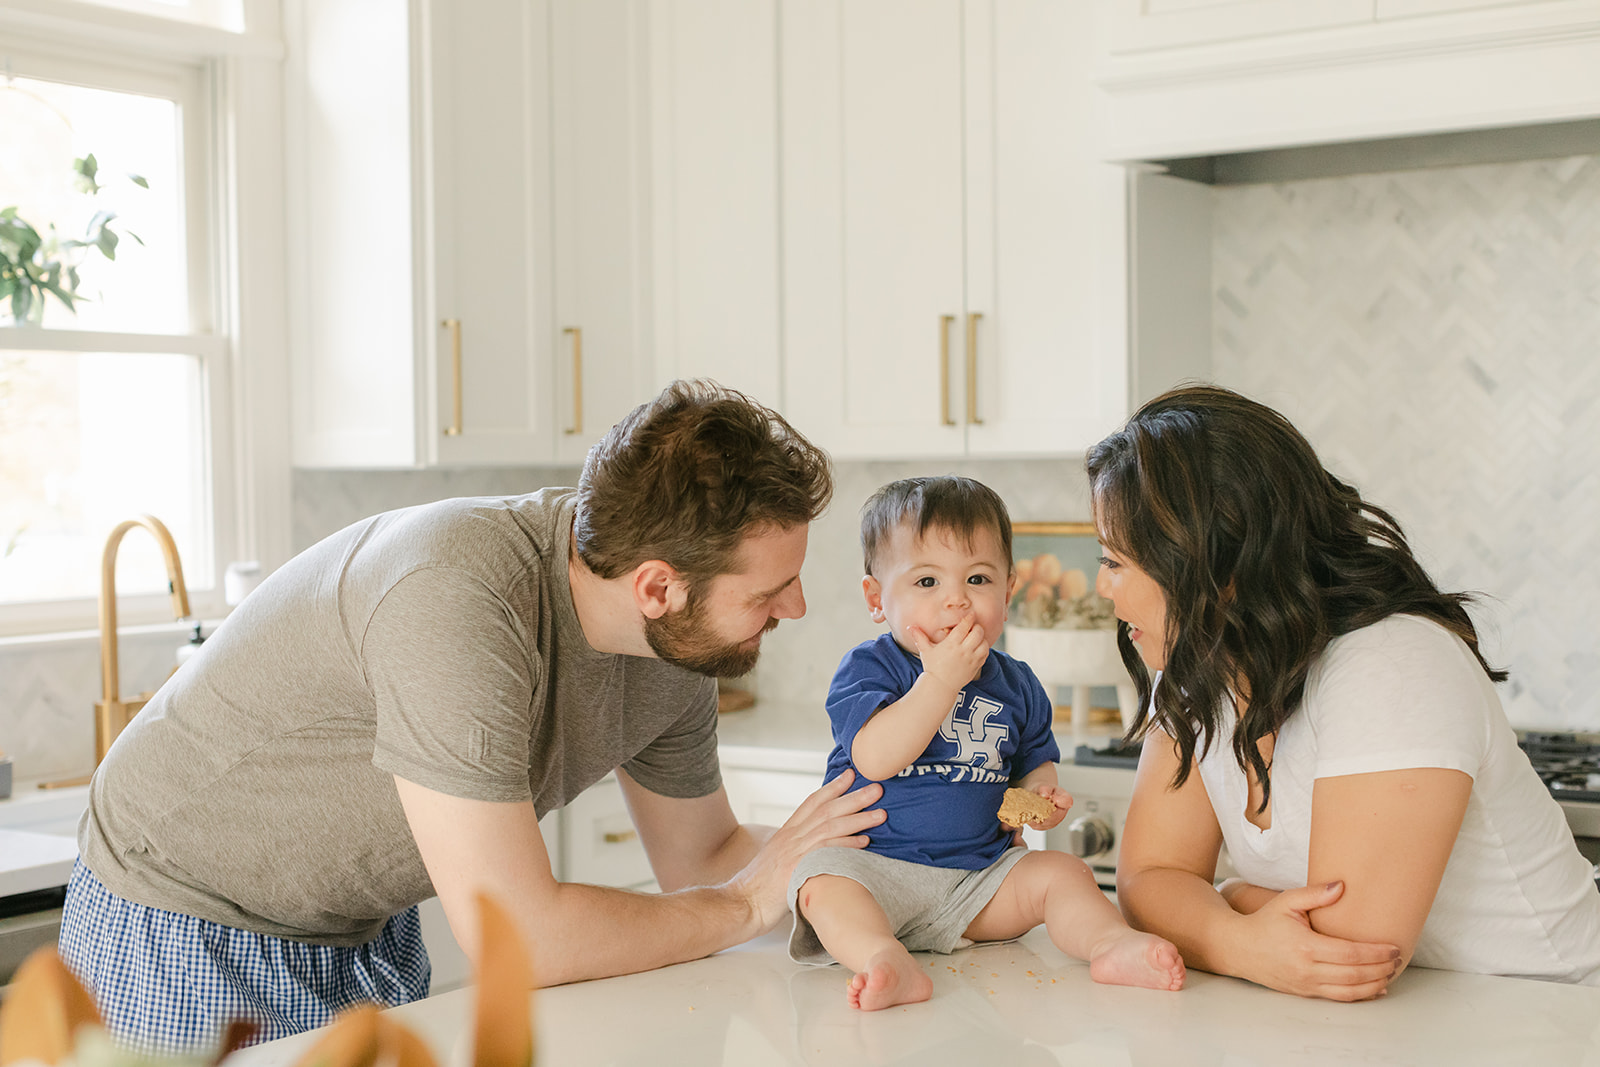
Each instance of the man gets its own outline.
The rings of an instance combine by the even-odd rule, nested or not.
[[[61,954],[91,989],[114,1034],[139,1049],[176,1052],[209,1041],[227,1018],[246,1014],[262,1024],[261,1039],[309,1029],[357,1000],[395,1005],[427,994],[428,967],[414,904],[437,892],[463,949],[476,954],[475,893],[493,893],[519,918],[544,985],[629,972],[703,956],[765,932],[786,913],[785,884],[798,857],[820,844],[863,844],[878,786],[844,796],[848,780],[826,784],[778,831],[738,825],[721,788],[716,752],[715,676],[745,673],[755,662],[764,632],[805,610],[800,578],[808,526],[832,496],[828,459],[773,412],[709,383],[677,383],[631,414],[590,451],[577,489],[546,489],[521,498],[448,500],[380,515],[339,532],[291,560],[251,595],[120,736],[94,779],[63,923]],[[555,881],[537,820],[614,769],[663,893],[642,894]]]

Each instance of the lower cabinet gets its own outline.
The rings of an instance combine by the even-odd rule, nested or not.
[[[774,826],[782,825],[805,799],[821,785],[823,780],[821,769],[815,772],[780,771],[731,767],[723,767],[723,781],[734,813],[740,822]]]
[[[655,890],[654,876],[641,841],[628,813],[619,783],[614,776],[609,775],[575,798],[562,812],[562,862],[557,876],[564,881],[634,889]]]

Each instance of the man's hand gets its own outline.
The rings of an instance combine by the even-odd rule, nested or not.
[[[977,623],[974,615],[969,613],[952,628],[943,639],[935,643],[919,628],[911,627],[906,631],[913,641],[925,673],[932,676],[955,693],[977,677],[988,657],[991,643]]]
[[[848,769],[813,793],[766,843],[748,865],[727,883],[747,899],[760,934],[774,928],[788,913],[787,885],[801,856],[819,847],[864,847],[869,841],[864,831],[883,822],[887,814],[883,810],[863,811],[882,797],[882,786],[874,782],[847,794],[855,774]]]

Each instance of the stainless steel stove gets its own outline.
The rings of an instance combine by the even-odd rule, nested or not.
[[[1600,864],[1600,734],[1535,731],[1519,731],[1519,743],[1542,780],[1565,812],[1580,850],[1591,863]],[[1599,866],[1596,880],[1600,880]]]

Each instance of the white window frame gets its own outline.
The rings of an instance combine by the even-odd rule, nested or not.
[[[190,332],[178,334],[146,334],[29,327],[0,327],[0,350],[192,354],[201,361],[213,564],[203,575],[184,560],[193,616],[214,621],[226,614],[222,576],[228,561],[257,559],[268,572],[290,555],[287,324],[285,262],[287,215],[284,204],[283,50],[277,0],[246,0],[249,32],[235,33],[82,3],[0,0],[0,51],[25,58],[12,73],[124,91],[145,88],[180,100],[184,118],[185,225],[189,271]],[[0,637],[78,632],[97,626],[96,597],[0,606]],[[119,597],[119,622],[125,626],[172,621],[171,598],[161,593]],[[98,572],[99,557],[84,563]]]

